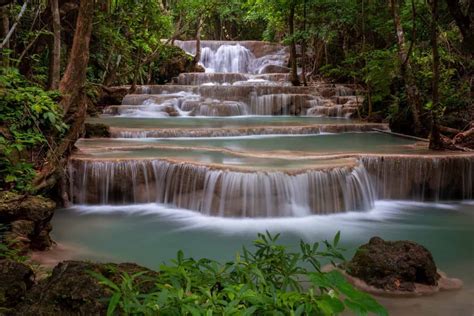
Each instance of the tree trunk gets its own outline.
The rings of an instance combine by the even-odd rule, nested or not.
[[[431,9],[432,20],[431,21],[431,43],[432,49],[433,67],[432,90],[432,106],[431,111],[432,125],[431,129],[430,138],[429,148],[431,149],[438,150],[443,149],[443,144],[439,128],[438,116],[439,112],[439,67],[440,59],[438,49],[438,29],[437,31],[438,23],[438,0],[430,0],[429,2]]]
[[[51,54],[50,59],[50,69],[49,88],[52,90],[57,90],[59,87],[60,78],[61,54],[61,33],[60,16],[59,9],[58,0],[50,0],[50,5],[52,16],[53,45]]]
[[[307,81],[306,77],[307,69],[307,60],[306,51],[307,53],[306,44],[306,38],[303,38],[301,49],[302,49],[302,77],[303,85],[307,87]],[[306,9],[306,0],[304,0],[303,15],[303,32],[307,33],[306,32],[306,16],[307,18]]]
[[[49,151],[45,162],[39,175],[34,181],[36,190],[43,190],[52,189],[62,177],[63,170],[67,161],[67,157],[72,150],[75,143],[82,135],[84,123],[87,111],[87,98],[84,90],[84,86],[86,82],[86,74],[89,58],[89,47],[92,29],[92,25],[94,13],[94,0],[81,0],[76,25],[73,43],[65,73],[59,85],[59,89],[63,98],[60,104],[63,110],[65,123],[69,125],[69,128],[59,144],[53,149]]]
[[[410,65],[408,51],[407,51],[404,33],[399,14],[400,10],[398,0],[390,0],[390,5],[394,21],[397,38],[398,54],[400,66],[401,74],[404,81],[408,104],[412,113],[413,125],[413,133],[417,136],[423,136],[423,127],[420,120],[421,104],[421,99],[417,85]]]
[[[458,0],[446,0],[447,5],[450,13],[454,19],[456,24],[460,30],[461,34],[463,37],[463,46],[466,51],[471,54],[474,54],[474,1],[465,1],[466,8],[463,10],[463,5],[462,1]]]
[[[289,36],[291,37],[290,46],[290,62],[291,68],[290,79],[291,83],[295,86],[299,86],[301,84],[300,83],[297,72],[297,60],[296,43],[294,37],[294,25],[295,7],[296,5],[293,0],[290,5],[290,10],[288,18],[289,30]]]
[[[0,7],[0,38],[6,38],[9,28],[9,24],[8,9],[6,5]],[[9,58],[8,54],[5,54],[1,53],[1,64],[4,68],[9,66]],[[10,48],[9,47],[9,43],[7,42],[4,47],[6,49]]]
[[[201,57],[201,36],[202,22],[203,22],[201,17],[200,16],[198,23],[198,25],[196,33],[196,52],[194,58],[194,63],[196,64],[200,61]]]
[[[31,0],[25,0],[22,6],[18,15],[17,16],[15,21],[10,29],[6,35],[3,39],[2,43],[0,43],[0,50],[1,50],[7,46],[11,37],[15,31],[18,24],[26,10],[27,7],[30,1]]]

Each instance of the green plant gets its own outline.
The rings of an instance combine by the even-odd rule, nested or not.
[[[35,174],[33,160],[33,151],[41,151],[41,146],[46,146],[48,141],[53,139],[52,135],[60,136],[68,127],[62,122],[62,114],[57,102],[59,96],[57,92],[48,92],[37,86],[27,81],[19,74],[17,69],[11,68],[1,68],[0,73],[0,175],[0,186],[21,191],[29,191],[31,181]],[[45,135],[51,135],[48,139]]]
[[[208,259],[185,258],[182,251],[178,252],[177,258],[169,265],[162,265],[159,270],[159,276],[154,279],[154,288],[144,293],[140,290],[140,285],[151,280],[142,272],[133,275],[121,274],[121,281],[116,283],[100,274],[92,273],[100,282],[112,291],[107,314],[112,315],[119,310],[125,314],[160,315],[329,315],[339,314],[347,309],[359,315],[365,315],[370,312],[379,315],[387,315],[387,311],[370,296],[356,289],[337,271],[323,272],[321,268],[321,260],[340,261],[345,260],[338,245],[341,234],[337,234],[332,242],[315,243],[311,245],[301,241],[299,251],[295,252],[290,251],[284,246],[277,243],[279,235],[272,236],[269,232],[259,235],[254,242],[255,251],[243,248],[242,255],[238,254],[233,262],[221,263]]]

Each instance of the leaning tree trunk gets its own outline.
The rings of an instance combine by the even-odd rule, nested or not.
[[[403,27],[401,23],[399,3],[398,0],[390,0],[390,5],[392,12],[397,37],[398,55],[401,74],[404,81],[407,99],[412,115],[413,121],[413,133],[418,136],[423,136],[423,127],[420,119],[421,109],[421,98],[410,64],[408,52],[406,45]]]
[[[295,8],[296,4],[292,1],[290,5],[290,10],[288,18],[289,30],[289,35],[291,39],[290,44],[290,65],[291,67],[290,80],[294,86],[299,86],[300,84],[297,72],[297,58],[296,43],[294,37],[294,26]]]
[[[58,145],[49,151],[45,162],[39,174],[34,183],[37,190],[45,190],[52,189],[62,177],[67,157],[71,152],[76,141],[82,135],[87,109],[87,98],[84,90],[84,86],[86,82],[86,74],[89,57],[89,47],[92,29],[92,25],[94,13],[94,0],[81,0],[76,26],[73,43],[65,73],[59,85],[59,89],[62,96],[62,100],[60,104],[63,110],[64,118],[65,123],[69,125],[69,129]]]
[[[60,16],[59,9],[58,0],[50,0],[50,5],[52,16],[52,30],[53,35],[52,50],[50,60],[50,69],[49,88],[52,90],[56,90],[59,88],[60,76],[61,54],[61,33]]]
[[[0,6],[0,38],[4,39],[7,35],[9,30],[9,22],[8,9],[7,5],[2,5],[4,6]],[[2,67],[8,67],[9,65],[9,58],[7,54],[0,53],[1,63]],[[4,48],[7,49],[9,48],[9,44],[7,41]]]

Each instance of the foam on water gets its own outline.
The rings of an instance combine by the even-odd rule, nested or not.
[[[312,215],[304,217],[258,218],[232,218],[208,216],[184,209],[174,208],[167,205],[151,203],[147,204],[135,204],[119,206],[115,205],[75,205],[72,210],[85,214],[104,214],[123,213],[133,215],[155,215],[173,222],[183,230],[210,230],[224,234],[251,233],[258,233],[268,230],[282,232],[304,233],[310,235],[314,232],[332,231],[336,227],[344,227],[344,233],[349,235],[356,231],[364,230],[362,226],[358,228],[358,223],[372,222],[378,225],[404,217],[406,209],[417,209],[421,212],[425,212],[431,208],[454,212],[458,212],[459,205],[446,203],[423,203],[407,201],[391,201],[381,200],[376,202],[373,209],[366,212],[351,212],[322,215]],[[464,201],[462,204],[473,205],[474,201]],[[420,224],[413,224],[420,227]]]

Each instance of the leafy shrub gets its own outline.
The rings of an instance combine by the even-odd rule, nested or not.
[[[335,237],[332,243],[328,242],[310,244],[300,241],[300,252],[291,252],[284,246],[277,243],[278,235],[273,236],[268,233],[259,235],[254,242],[254,252],[244,248],[241,255],[237,254],[235,261],[222,264],[213,260],[185,258],[182,251],[178,252],[177,259],[170,265],[161,265],[153,290],[146,293],[140,293],[138,280],[143,280],[144,272],[131,275],[123,274],[121,283],[115,283],[101,275],[93,273],[102,283],[111,289],[113,293],[109,302],[108,315],[112,315],[119,309],[125,314],[162,315],[327,315],[339,314],[347,309],[359,315],[365,315],[370,312],[379,315],[387,315],[387,311],[370,296],[356,289],[337,271],[325,272],[321,271],[321,258],[332,262],[345,260],[339,247],[339,232]]]
[[[35,174],[33,163],[34,159],[33,150],[39,150],[48,143],[45,135],[59,135],[66,129],[66,125],[62,122],[62,114],[56,102],[59,96],[57,92],[46,92],[41,88],[28,82],[19,74],[17,69],[11,68],[1,68],[0,74],[0,187],[28,191],[30,187],[30,183]]]

